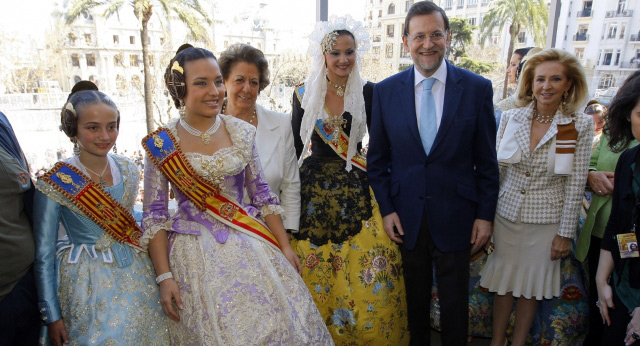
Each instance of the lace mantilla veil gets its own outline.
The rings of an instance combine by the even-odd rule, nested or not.
[[[305,111],[302,121],[300,135],[304,143],[303,150],[298,163],[301,164],[309,149],[309,143],[316,123],[318,119],[324,120],[329,116],[323,111],[327,89],[326,76],[328,71],[325,63],[322,46],[326,36],[337,30],[346,30],[352,33],[355,39],[356,49],[355,65],[350,73],[345,90],[344,103],[344,111],[351,113],[352,119],[346,162],[346,171],[352,170],[351,158],[356,154],[357,145],[362,139],[366,132],[366,115],[364,99],[362,92],[365,81],[360,75],[362,56],[370,48],[369,35],[361,22],[354,20],[351,16],[347,15],[343,17],[332,16],[329,21],[316,23],[315,29],[309,36],[309,42],[308,53],[312,60],[310,73],[305,81],[305,90],[301,105]]]

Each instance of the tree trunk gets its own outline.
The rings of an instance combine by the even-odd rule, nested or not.
[[[144,92],[145,114],[146,119],[147,133],[152,133],[155,129],[155,123],[153,113],[153,78],[151,75],[150,67],[149,48],[148,23],[153,11],[150,6],[142,15],[141,21],[142,23],[141,37],[144,75]]]
[[[514,48],[514,31],[515,29],[513,23],[512,23],[509,28],[509,43],[507,61],[507,68],[509,67]],[[504,86],[502,99],[506,98],[507,96],[508,84],[508,74],[505,72]]]

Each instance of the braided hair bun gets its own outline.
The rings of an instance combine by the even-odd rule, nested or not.
[[[188,61],[210,58],[217,60],[213,53],[203,48],[197,48],[185,43],[179,47],[174,57],[170,61],[165,71],[164,80],[165,78],[165,85],[174,102],[175,108],[180,108],[182,100],[185,98],[187,90],[186,83],[186,73],[185,66]]]
[[[96,84],[90,81],[83,80],[75,84],[70,93],[61,111],[61,121],[60,130],[64,132],[70,139],[77,135],[77,128],[79,111],[83,106],[102,102],[113,107],[118,114],[117,125],[119,129],[120,118],[120,114],[113,100],[99,90]]]

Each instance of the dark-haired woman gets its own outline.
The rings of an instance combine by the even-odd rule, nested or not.
[[[602,345],[633,344],[640,340],[640,256],[637,250],[637,245],[640,221],[640,145],[621,153],[616,167],[611,212],[601,243],[601,248],[596,280],[598,295],[598,306],[603,320],[606,325],[603,332]],[[633,140],[640,141],[640,71],[635,71],[619,89],[610,106],[605,131],[609,136],[609,146],[616,153],[628,147]]]
[[[199,345],[322,345],[333,344],[321,316],[299,274],[300,264],[288,241],[280,216],[282,209],[263,177],[255,144],[256,128],[244,121],[220,114],[225,91],[221,72],[215,57],[209,50],[184,45],[170,62],[165,74],[166,86],[182,116],[170,122],[143,140],[146,151],[142,246],[147,246],[159,281],[163,310],[173,320],[168,324],[172,344]],[[179,206],[176,214],[170,215],[167,208],[170,181]],[[244,191],[248,192],[250,203],[243,203]]]
[[[118,136],[120,117],[117,107],[110,98],[101,92],[91,82],[80,82],[73,90],[61,113],[61,128],[74,144],[74,156],[57,164],[38,180],[34,204],[34,229],[37,251],[34,266],[38,287],[39,305],[43,320],[48,325],[48,338],[54,346],[66,343],[79,345],[94,344],[144,344],[150,340],[159,345],[168,344],[167,319],[159,303],[159,295],[148,255],[139,245],[140,231],[131,214],[135,200],[139,177],[138,170],[133,162],[125,157],[109,154]],[[65,237],[57,239],[61,222],[67,232]]]
[[[347,16],[318,23],[310,38],[309,52],[313,60],[311,70],[304,85],[297,88],[293,97],[292,125],[294,130],[296,151],[302,163],[300,172],[302,205],[300,231],[294,234],[293,247],[304,263],[302,275],[318,306],[336,343],[342,345],[406,345],[409,341],[406,310],[405,288],[399,247],[385,233],[379,209],[368,183],[366,171],[366,159],[361,149],[361,142],[370,120],[373,85],[360,77],[360,57],[368,48],[368,34],[362,24]],[[311,142],[311,155],[307,153]]]
[[[220,55],[219,62],[226,90],[226,96],[221,113],[232,115],[253,125],[257,128],[256,137],[256,144],[264,176],[272,191],[279,196],[280,206],[284,209],[283,222],[285,229],[290,233],[298,232],[300,219],[300,176],[293,141],[293,134],[289,115],[269,110],[259,105],[256,101],[259,94],[269,83],[269,73],[268,62],[261,51],[249,45],[240,43],[232,45]]]

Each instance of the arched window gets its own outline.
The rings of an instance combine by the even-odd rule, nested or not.
[[[142,90],[142,84],[140,76],[136,75],[133,75],[131,79],[131,87],[134,89]]]
[[[394,14],[395,14],[395,5],[392,3],[391,3],[388,8],[388,13],[389,15]]]
[[[81,77],[76,75],[75,77],[74,75],[74,84],[75,84],[81,81],[82,80]]]
[[[89,82],[90,81],[97,85],[99,88],[99,83],[96,76],[95,75],[91,75],[89,78]]]
[[[602,76],[599,82],[598,89],[607,89],[615,85],[615,78],[613,75],[609,74],[604,74],[606,75]]]

